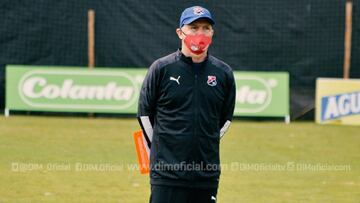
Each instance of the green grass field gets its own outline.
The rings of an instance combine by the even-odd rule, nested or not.
[[[8,118],[0,117],[0,203],[15,202],[96,202],[141,203],[148,202],[149,192],[149,182],[148,177],[131,168],[137,163],[132,136],[132,132],[139,128],[136,119],[69,118],[19,116],[12,116]],[[253,122],[235,121],[221,142],[221,159],[223,167],[218,195],[218,203],[248,203],[269,202],[280,203],[284,202],[307,203],[311,202],[328,203],[360,202],[360,127],[316,125],[310,122],[298,122],[288,125],[278,122]]]

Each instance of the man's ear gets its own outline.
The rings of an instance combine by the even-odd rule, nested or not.
[[[180,28],[177,28],[176,31],[177,34],[179,39],[183,40],[184,36]]]

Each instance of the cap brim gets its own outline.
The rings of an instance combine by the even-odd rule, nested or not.
[[[215,24],[214,20],[209,17],[200,16],[196,16],[198,17],[195,17],[184,20],[182,26],[185,25],[191,24],[193,22],[200,19],[204,19],[208,21],[211,25],[214,25]]]

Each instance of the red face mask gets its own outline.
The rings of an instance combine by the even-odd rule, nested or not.
[[[207,36],[203,34],[193,35],[187,35],[184,33],[185,37],[186,36],[184,40],[185,44],[189,49],[191,52],[197,55],[198,55],[204,52],[208,46],[212,43],[212,38]]]

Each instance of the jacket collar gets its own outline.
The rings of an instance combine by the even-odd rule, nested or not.
[[[190,57],[185,56],[181,51],[181,49],[180,47],[177,51],[177,54],[176,54],[180,59],[181,60],[188,64],[193,64],[192,58]],[[205,64],[207,61],[209,56],[209,52],[208,50],[207,55],[204,61],[202,62],[201,63],[201,64]]]

